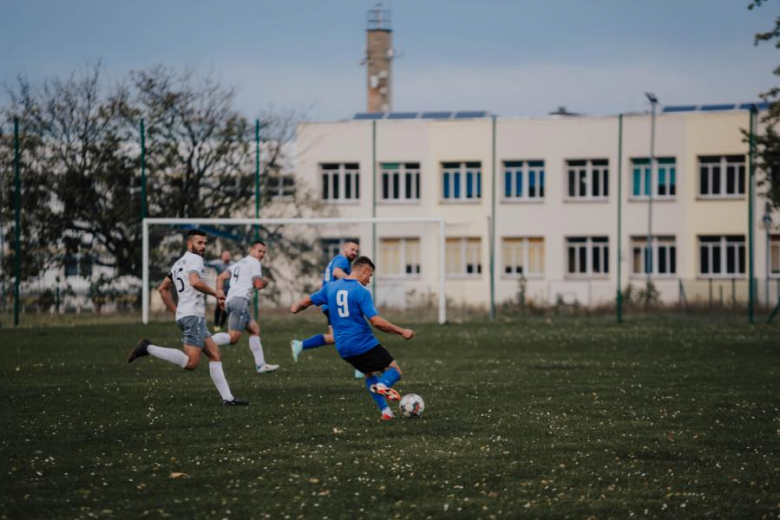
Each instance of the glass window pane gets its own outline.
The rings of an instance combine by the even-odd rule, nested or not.
[[[328,199],[329,197],[329,175],[327,174],[323,174],[322,177],[322,187],[323,185],[322,192],[322,198],[324,199]]]
[[[511,171],[506,171],[505,174],[505,187],[504,194],[505,198],[510,198],[512,194],[511,187],[512,174]]]
[[[726,245],[726,273],[730,274],[734,274],[736,271],[736,246],[732,245]]]
[[[532,171],[529,171],[529,197],[536,197],[536,173],[534,170],[530,170]]]
[[[359,200],[360,196],[360,177],[359,172],[356,172],[354,178],[354,198]]]
[[[473,185],[472,187],[473,179],[473,174],[471,171],[467,171],[466,176],[466,197],[469,198],[473,198]]]
[[[568,273],[576,273],[576,248],[573,246],[568,246]]]
[[[738,193],[744,196],[745,192],[745,166],[740,166],[738,169]]]
[[[543,170],[539,171],[539,197],[542,198],[546,195],[544,194],[545,186],[545,173]]]
[[[583,197],[587,196],[587,170],[579,170],[579,196]]]
[[[722,274],[722,266],[721,268],[722,261],[721,254],[722,254],[720,246],[714,246],[711,248],[712,254],[712,274]]]
[[[516,181],[515,187],[516,197],[523,197],[523,174],[522,170],[517,170],[515,175]]]
[[[595,273],[601,273],[601,248],[597,246],[592,248],[592,271]]]
[[[347,199],[351,199],[352,197],[352,176],[350,173],[346,173],[345,176],[345,198]]]
[[[641,178],[641,173],[640,169],[636,168],[633,171],[633,188],[632,192],[633,196],[640,196]]]
[[[453,198],[457,199],[461,198],[461,176],[460,172],[456,172],[453,176]]]
[[[669,273],[672,274],[676,274],[676,249],[675,245],[670,247],[669,262],[670,266],[669,269]]]
[[[574,197],[576,193],[575,190],[576,183],[575,178],[576,174],[575,170],[568,170],[568,193],[569,197]]]
[[[383,199],[389,199],[389,176],[387,173],[383,173],[382,178],[382,195]]]
[[[396,200],[400,198],[400,175],[397,171],[393,175],[393,199],[397,199]]]
[[[738,274],[745,274],[745,245],[738,245],[738,269],[739,267]]]
[[[603,182],[602,196],[607,197],[609,196],[609,174],[608,169],[604,169],[602,172]]]
[[[670,171],[669,194],[669,195],[673,196],[676,195],[676,168],[671,166]]]
[[[587,249],[585,246],[581,246],[577,249],[579,249],[579,273],[587,273]]]
[[[658,246],[658,274],[667,274],[667,246]]]
[[[405,173],[405,199],[412,199],[413,197],[412,191],[413,181],[413,174],[409,173]]]
[[[712,169],[712,179],[711,194],[716,195],[721,194],[721,171],[720,166],[714,166]]]
[[[335,173],[332,177],[332,198],[335,199],[339,199],[340,197],[340,191],[339,182],[340,178],[338,173]]]
[[[448,199],[450,196],[450,174],[446,171],[443,176],[443,194],[445,199]]]
[[[709,274],[709,267],[710,261],[709,263],[710,247],[703,245],[700,248],[700,270],[701,274]]]
[[[736,194],[736,173],[735,169],[733,165],[728,165],[726,168],[726,185],[725,194]]]
[[[706,167],[700,167],[700,194],[705,195],[709,195],[709,174],[708,176],[709,169]]]

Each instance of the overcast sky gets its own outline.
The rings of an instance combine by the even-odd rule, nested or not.
[[[772,74],[780,54],[772,45],[753,46],[754,33],[769,29],[780,12],[779,0],[749,12],[744,0],[392,0],[384,3],[392,9],[393,43],[400,58],[393,62],[393,109],[398,111],[483,109],[502,115],[540,115],[564,105],[572,111],[603,114],[647,109],[643,91],[653,91],[665,105],[753,101],[758,93],[780,83]],[[304,110],[314,120],[342,119],[366,108],[366,70],[359,66],[365,43],[366,12],[377,2],[347,0],[0,0],[0,82],[7,85],[21,72],[34,81],[65,74],[101,59],[112,79],[122,77],[127,71],[159,64],[195,68],[239,89],[238,108],[251,117],[269,107]]]

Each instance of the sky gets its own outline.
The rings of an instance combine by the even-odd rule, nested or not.
[[[780,51],[771,44],[753,45],[754,34],[771,29],[780,12],[780,0],[772,0],[751,12],[744,0],[385,0],[384,7],[392,10],[393,42],[398,57],[392,64],[393,111],[454,110],[485,110],[504,116],[543,115],[561,106],[578,113],[605,114],[648,110],[644,92],[653,91],[664,105],[757,101],[759,93],[780,83],[773,73]],[[366,70],[359,65],[365,48],[366,12],[377,4],[371,0],[0,0],[0,84],[8,87],[22,73],[35,83],[54,76],[64,77],[100,60],[110,80],[120,80],[130,71],[161,64],[178,68],[193,68],[237,89],[236,107],[251,118],[265,110],[295,110],[311,120],[340,120],[366,109]],[[6,92],[0,93],[0,105],[9,102]]]

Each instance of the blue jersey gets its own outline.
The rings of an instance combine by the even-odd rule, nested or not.
[[[379,344],[366,320],[378,315],[370,291],[355,279],[341,279],[327,284],[317,292],[310,297],[314,305],[328,305],[328,310],[334,333],[336,347],[341,357],[346,358],[361,354],[370,350]]]
[[[328,283],[338,280],[333,274],[334,268],[341,268],[347,275],[351,274],[351,265],[349,260],[343,255],[339,254],[330,261],[323,272],[322,285],[323,289]],[[328,311],[328,304],[322,306],[322,310],[326,312]]]

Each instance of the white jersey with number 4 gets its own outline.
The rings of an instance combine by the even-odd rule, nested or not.
[[[188,251],[173,266],[169,275],[176,288],[178,296],[178,301],[176,315],[176,320],[189,316],[205,317],[205,295],[190,285],[190,273],[195,272],[202,280],[204,273],[204,262],[201,256]]]
[[[227,269],[231,274],[231,278],[229,291],[226,297],[226,302],[234,298],[239,297],[249,299],[254,291],[254,280],[262,277],[262,267],[260,261],[249,255]]]

